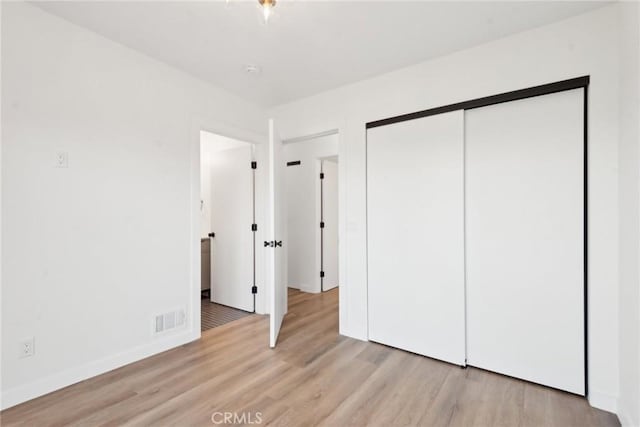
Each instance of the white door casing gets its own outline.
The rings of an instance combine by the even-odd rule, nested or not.
[[[322,161],[322,171],[324,178],[322,184],[323,221],[324,223],[322,248],[323,252],[323,269],[324,273],[323,284],[323,290],[326,291],[337,287],[339,274],[338,267],[338,192],[338,161],[326,159]]]

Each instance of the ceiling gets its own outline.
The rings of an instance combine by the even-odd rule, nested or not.
[[[284,103],[502,37],[569,17],[602,6],[601,2],[592,1],[520,2],[347,1],[279,0],[273,18],[265,26],[255,1],[230,0],[229,4],[223,1],[177,2],[143,1],[138,2],[118,1],[48,1],[34,3],[43,9],[180,69],[259,105],[270,106]],[[245,72],[246,64],[257,64],[262,71],[257,75]]]
[[[251,144],[231,138],[213,133],[205,131],[200,131],[200,136],[201,150],[207,150],[208,153],[213,153],[230,149],[235,148],[239,148],[245,146],[250,146]]]

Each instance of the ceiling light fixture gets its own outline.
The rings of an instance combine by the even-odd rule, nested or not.
[[[267,23],[273,11],[273,9],[276,5],[276,0],[258,0],[258,2],[262,8],[263,15],[264,17],[265,23]]]

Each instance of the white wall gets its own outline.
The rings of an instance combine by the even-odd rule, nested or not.
[[[319,207],[319,195],[317,191],[319,176],[319,158],[337,155],[338,148],[338,135],[329,135],[301,142],[288,143],[284,145],[284,156],[286,162],[300,160],[301,165],[286,167],[287,209],[288,265],[288,286],[307,292],[320,293],[319,270],[319,250],[316,237],[319,227],[317,211]]]
[[[584,75],[591,75],[589,114],[589,210],[590,214],[589,235],[590,256],[589,263],[589,386],[590,402],[598,407],[616,411],[619,386],[618,321],[618,200],[617,162],[618,158],[618,5],[612,5],[590,13],[512,36],[275,108],[273,112],[284,138],[292,138],[336,128],[340,130],[340,167],[341,237],[340,333],[361,339],[367,339],[366,198],[365,123],[373,120]]]
[[[199,337],[199,300],[193,278],[199,276],[199,254],[198,223],[199,198],[196,124],[208,121],[262,135],[266,121],[261,110],[233,96],[160,63],[24,3],[3,3],[2,24],[2,285],[2,407],[6,407]],[[188,326],[164,337],[151,336],[151,316],[180,306],[188,310]],[[36,356],[18,359],[18,340],[34,335]],[[56,151],[69,152],[69,168],[54,168]]]
[[[640,426],[640,246],[640,50],[640,5],[636,2],[620,5],[621,29],[620,38],[621,43],[620,60],[621,79],[620,85],[621,134],[619,151],[620,221],[619,225],[620,241],[620,312],[619,316],[620,332],[620,382],[619,415],[623,426]]]

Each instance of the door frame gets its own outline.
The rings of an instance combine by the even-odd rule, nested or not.
[[[315,260],[316,272],[322,271],[324,266],[324,229],[316,226],[324,221],[324,198],[326,190],[324,187],[324,181],[320,178],[320,174],[324,173],[323,166],[326,161],[331,158],[338,158],[337,164],[339,169],[340,159],[340,154],[332,156],[324,156],[315,158],[315,172],[316,176],[314,190],[315,188],[315,217],[316,221],[315,246]],[[321,293],[325,292],[322,276],[316,275],[315,280],[315,289],[319,289]],[[340,273],[340,237],[338,240],[338,277]],[[339,192],[340,180],[338,176],[338,190]],[[338,288],[341,281],[338,279]],[[340,211],[340,203],[337,210]],[[341,213],[338,212],[338,219]],[[339,223],[338,225],[338,234],[339,232]]]
[[[588,257],[589,253],[588,234],[588,157],[588,96],[590,79],[589,75],[578,77],[503,93],[442,106],[383,119],[367,122],[365,126],[366,130],[377,127],[459,110],[467,110],[539,96],[577,89],[583,89],[583,220],[583,269],[584,285],[583,290],[584,310],[584,361],[585,397],[589,397],[588,332],[588,304]]]
[[[264,168],[259,167],[265,158],[264,148],[266,147],[267,136],[212,118],[197,116],[191,119],[190,146],[190,270],[190,278],[188,288],[189,302],[187,319],[190,323],[188,326],[193,340],[198,340],[201,336],[200,288],[201,286],[200,267],[201,269],[200,242],[200,131],[205,131],[253,144],[254,148],[254,156],[259,165],[256,171],[256,182],[264,183]],[[256,250],[256,281],[258,285],[258,292],[256,296],[256,313],[265,313],[266,305],[266,288],[259,283],[264,284],[264,258],[263,251]],[[256,219],[258,226],[256,241],[260,241],[262,234],[262,228],[259,224],[264,224],[264,190],[262,185],[256,185]]]
[[[343,333],[342,327],[347,323],[346,303],[348,296],[346,290],[347,252],[346,248],[347,242],[346,234],[347,230],[347,211],[346,194],[347,190],[346,181],[346,162],[342,159],[346,159],[346,146],[344,137],[347,126],[346,122],[341,122],[338,127],[319,131],[314,133],[308,133],[286,138],[281,141],[285,144],[307,141],[326,136],[334,135],[338,136],[338,200],[338,280],[339,284],[338,288],[339,322],[339,334]],[[316,174],[320,174],[320,162],[323,158],[314,158]],[[320,240],[319,228],[316,228],[316,248]],[[316,271],[319,271],[320,263],[319,256],[316,256]],[[319,205],[318,198],[316,198],[316,213],[317,215]],[[317,289],[320,289],[319,277],[316,277]],[[316,191],[319,191],[319,180],[316,180]]]

